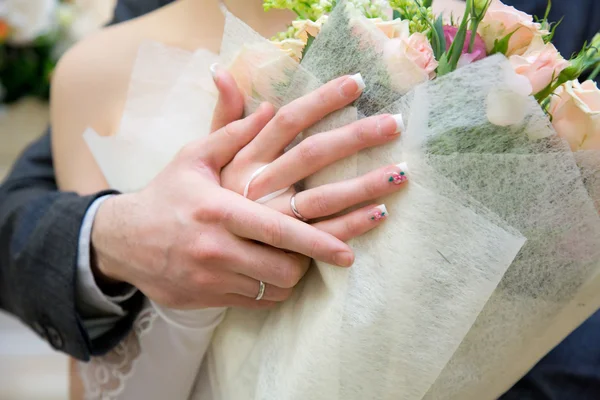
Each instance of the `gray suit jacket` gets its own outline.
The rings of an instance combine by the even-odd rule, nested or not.
[[[110,331],[92,341],[83,326],[75,304],[75,283],[77,267],[77,252],[80,228],[87,209],[95,199],[112,191],[103,192],[90,196],[82,197],[75,194],[58,191],[55,179],[50,142],[50,128],[40,139],[28,147],[16,162],[12,170],[0,187],[0,307],[19,318],[31,327],[53,347],[85,361],[92,355],[100,355],[112,349],[129,331],[131,324],[142,304],[143,298],[139,293],[122,305],[128,312],[128,317],[122,320]],[[121,22],[157,8],[169,2],[164,0],[121,0],[117,6],[113,23]]]

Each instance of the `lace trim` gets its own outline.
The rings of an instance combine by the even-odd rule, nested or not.
[[[158,315],[152,306],[149,305],[140,312],[133,324],[133,328],[129,335],[122,341],[109,353],[100,357],[93,357],[89,363],[79,363],[79,372],[85,392],[84,400],[114,400],[124,391],[126,380],[132,375],[136,361],[141,353],[140,338],[151,330],[154,322]]]

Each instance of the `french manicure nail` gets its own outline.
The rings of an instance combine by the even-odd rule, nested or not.
[[[397,172],[392,172],[388,178],[388,182],[392,183],[396,185],[399,185],[407,181],[408,179],[407,175],[408,171],[408,167],[406,163],[402,161],[402,163],[396,165],[399,171]]]
[[[210,71],[214,81],[217,82],[218,79],[217,74],[219,66],[219,64],[218,63],[214,63],[210,65]]]
[[[359,73],[348,77],[340,87],[341,94],[346,97],[354,96],[359,93],[363,91],[366,86],[361,74]]]
[[[369,218],[374,221],[378,221],[387,217],[389,213],[388,212],[386,207],[385,204],[381,204],[373,209],[369,212]]]
[[[334,255],[334,261],[336,265],[343,267],[351,267],[354,262],[354,256],[352,253],[345,251],[341,252],[339,252]]]
[[[395,133],[399,133],[405,130],[405,127],[402,115],[400,114],[396,114],[392,116],[394,119],[396,123],[396,128]]]

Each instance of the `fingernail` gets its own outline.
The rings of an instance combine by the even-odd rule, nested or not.
[[[408,169],[407,164],[404,162],[397,165],[395,166],[399,169],[398,170],[397,172],[392,172],[389,176],[387,181],[396,185],[400,185],[408,180],[408,175],[407,177]]]
[[[385,115],[377,120],[377,130],[380,135],[387,137],[397,137],[404,127],[401,115]]]
[[[389,213],[388,212],[386,207],[385,204],[382,204],[369,211],[369,218],[374,221],[378,221],[383,219],[387,217]]]
[[[217,73],[219,68],[219,64],[217,63],[213,63],[210,67],[210,71],[212,76],[215,83],[219,80],[218,79]]]
[[[405,127],[402,115],[400,114],[396,114],[392,116],[394,119],[396,123],[396,128],[395,133],[399,133],[405,130]]]
[[[350,252],[345,251],[343,252],[339,252],[334,255],[334,261],[338,266],[345,267],[351,267],[354,261],[354,255]]]
[[[343,83],[340,88],[341,94],[346,97],[350,97],[354,96],[362,91],[366,86],[361,74],[357,72],[357,74],[351,76],[346,79]]]

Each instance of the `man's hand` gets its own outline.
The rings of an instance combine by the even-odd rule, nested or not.
[[[349,267],[353,262],[353,254],[347,245],[330,234],[247,199],[219,186],[220,170],[267,125],[275,113],[271,105],[265,103],[253,115],[227,125],[208,137],[186,146],[163,172],[156,177],[147,188],[137,193],[116,196],[104,202],[97,213],[92,234],[92,243],[98,269],[106,278],[131,283],[156,303],[175,308],[231,307],[265,308],[285,299],[307,270],[311,257],[335,265]],[[255,301],[261,279],[267,285],[263,300]]]

